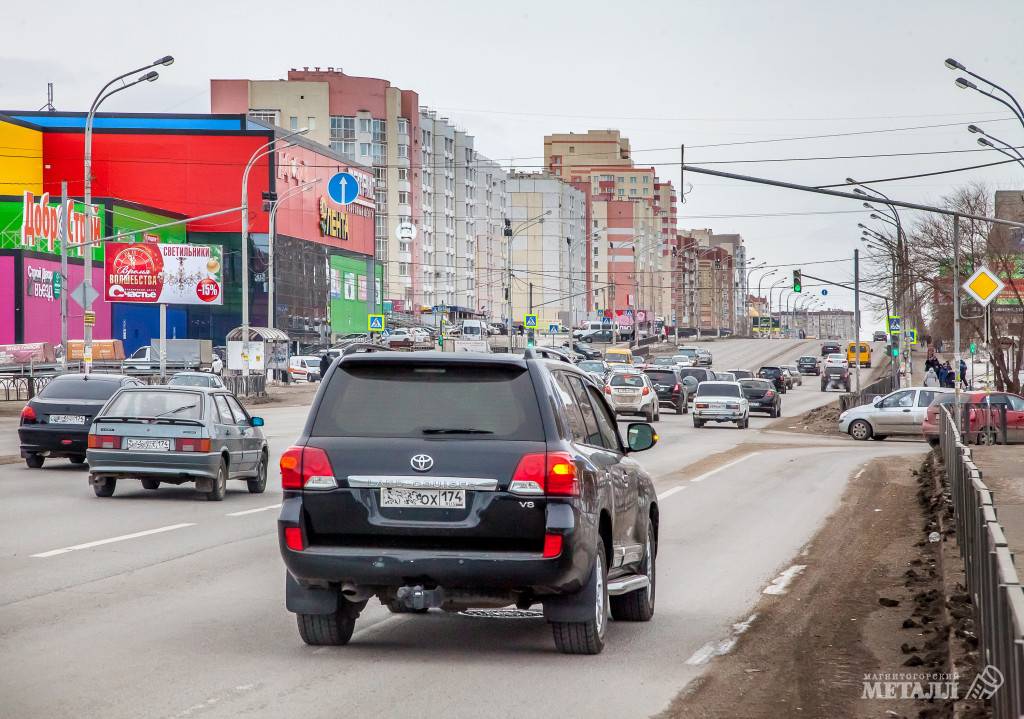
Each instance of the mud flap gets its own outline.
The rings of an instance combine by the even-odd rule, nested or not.
[[[336,589],[330,588],[302,587],[290,573],[286,571],[286,608],[293,613],[304,614],[333,614],[339,609],[339,593]]]
[[[586,583],[579,591],[575,593],[543,598],[543,611],[545,620],[549,622],[586,622],[594,616],[595,600],[595,595],[597,591],[596,560]]]
[[[213,486],[214,480],[210,478],[199,478],[195,480],[195,487],[198,492],[207,493],[213,491],[214,485]]]

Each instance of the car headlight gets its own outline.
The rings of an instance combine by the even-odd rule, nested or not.
[[[840,421],[844,420],[849,413],[849,410],[843,412],[839,415],[839,419]]]

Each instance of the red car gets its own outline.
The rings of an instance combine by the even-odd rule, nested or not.
[[[965,439],[966,443],[990,444],[1001,440],[1000,436],[1001,429],[1000,406],[1005,405],[1007,412],[1007,441],[1011,443],[1024,442],[1024,397],[1015,394],[1003,392],[974,392],[961,393],[961,404],[973,406],[969,410],[969,428]],[[939,406],[945,404],[953,404],[955,396],[952,392],[939,395],[928,408],[922,427],[922,432],[930,445],[935,446],[939,445]],[[987,412],[976,405],[987,405],[992,408]]]

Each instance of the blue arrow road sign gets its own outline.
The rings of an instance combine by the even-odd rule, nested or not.
[[[359,191],[359,184],[357,179],[353,174],[346,172],[338,172],[331,177],[327,186],[328,195],[336,204],[345,205],[352,203],[357,198]]]

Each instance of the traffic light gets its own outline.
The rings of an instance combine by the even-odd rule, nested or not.
[[[531,347],[531,348],[535,346],[535,332],[532,328],[527,331],[527,339],[526,341],[527,347]]]
[[[975,355],[977,351],[977,347],[976,342],[972,341],[969,346],[969,351],[971,355]]]
[[[892,334],[891,337],[891,351],[892,357],[897,358],[900,356],[900,334]]]
[[[793,271],[793,278],[792,276],[793,284],[793,292],[800,293],[802,290],[802,271],[798,269]]]

